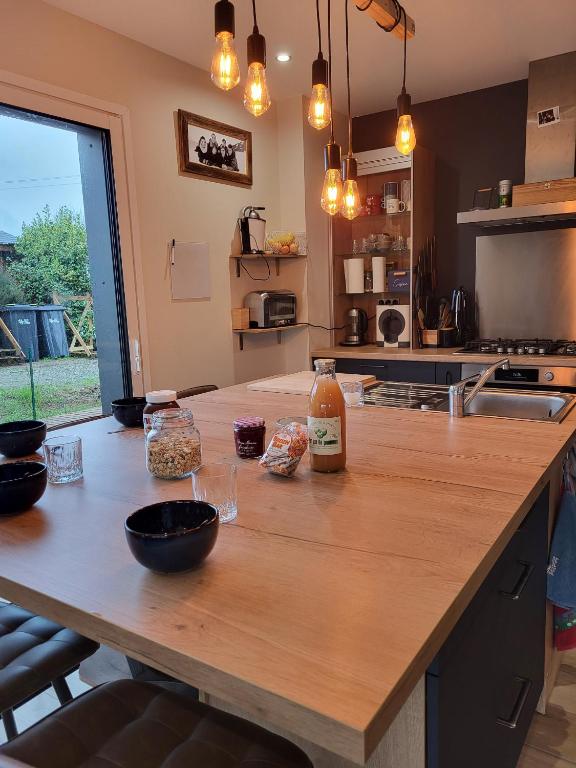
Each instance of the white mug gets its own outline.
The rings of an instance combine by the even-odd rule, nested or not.
[[[386,213],[391,214],[395,214],[403,212],[406,210],[406,204],[402,201],[396,198],[386,198]]]

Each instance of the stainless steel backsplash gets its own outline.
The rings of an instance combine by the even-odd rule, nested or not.
[[[480,337],[550,338],[576,339],[576,228],[526,233],[476,237],[476,295]]]

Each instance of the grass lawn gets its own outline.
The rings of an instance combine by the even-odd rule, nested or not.
[[[36,417],[42,419],[60,415],[76,413],[100,406],[100,393],[98,379],[85,378],[68,385],[35,384],[36,406]],[[32,407],[30,387],[3,387],[0,403],[0,422],[32,418]]]

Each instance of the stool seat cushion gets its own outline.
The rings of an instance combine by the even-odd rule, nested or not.
[[[0,713],[17,706],[50,685],[53,680],[62,676],[76,667],[85,659],[97,650],[98,644],[62,626],[32,613],[15,604],[0,604]]]
[[[49,716],[0,749],[0,754],[9,756],[35,768],[312,768],[304,752],[288,741],[240,718],[221,712],[182,694],[167,691],[152,683],[120,680],[93,689]]]

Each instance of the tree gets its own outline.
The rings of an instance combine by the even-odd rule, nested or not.
[[[24,298],[21,289],[17,286],[9,275],[0,269],[0,306],[11,304],[15,304],[22,303]]]
[[[85,225],[79,214],[66,207],[61,207],[56,214],[52,214],[48,205],[41,212],[37,213],[32,222],[23,226],[22,233],[15,243],[16,254],[9,261],[7,271],[23,292],[25,301],[34,304],[52,303],[52,292],[74,295],[91,293]]]

